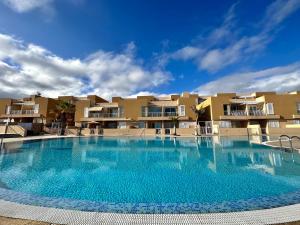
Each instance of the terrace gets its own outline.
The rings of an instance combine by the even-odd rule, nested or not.
[[[235,103],[227,104],[223,104],[224,115],[221,115],[220,118],[222,120],[227,120],[225,119],[234,120],[239,120],[258,119],[279,119],[280,117],[279,115],[275,115],[274,112],[273,103],[258,103],[254,101],[241,101],[237,102],[235,101]],[[234,99],[232,100],[237,100],[238,99]]]
[[[90,107],[85,109],[85,115],[82,121],[98,121],[117,120],[125,120],[123,108],[118,106],[118,105],[111,103],[101,103],[94,107]]]
[[[12,102],[14,103],[11,105],[6,107],[6,111],[4,115],[3,113],[1,116],[3,118],[9,118],[34,117],[40,117],[39,106],[39,104],[35,104],[35,102],[29,101],[20,101],[16,102]]]

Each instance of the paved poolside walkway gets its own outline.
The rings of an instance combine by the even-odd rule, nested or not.
[[[125,214],[111,213],[89,212],[51,208],[27,205],[0,200],[0,216],[16,218],[49,223],[60,224],[80,225],[101,224],[138,225],[143,224],[152,225],[156,224],[171,225],[171,224],[194,225],[202,224],[209,225],[235,225],[242,224],[257,225],[281,223],[300,221],[300,204],[293,205],[269,209],[248,211],[227,213],[215,213],[193,214]]]
[[[20,219],[11,218],[5,217],[1,217],[0,215],[0,225],[50,225],[50,223],[43,222],[37,221],[28,220]]]
[[[0,216],[0,225],[56,225],[54,224],[44,222],[28,220],[20,219],[11,218],[3,217]],[[300,221],[295,221],[297,222],[282,223],[277,225],[300,225]]]

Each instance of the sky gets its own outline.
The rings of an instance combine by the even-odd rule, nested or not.
[[[80,96],[95,94],[109,99],[113,96],[160,95],[188,92],[210,95],[222,92],[250,93],[256,91],[272,91],[283,92],[300,90],[300,0],[212,0],[208,1],[190,0],[144,0],[0,0],[0,97],[21,97],[39,92],[48,97],[56,97],[60,95],[71,95]]]

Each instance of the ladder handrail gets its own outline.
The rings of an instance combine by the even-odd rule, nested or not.
[[[281,138],[285,137],[288,138],[288,142],[289,140],[291,151],[293,149],[292,146],[291,137],[287,135],[280,135],[279,140],[281,150],[282,148],[282,142]]]
[[[290,136],[290,141],[292,149],[293,149],[292,139],[293,140],[294,139],[298,139],[300,142],[300,137],[298,136],[292,136],[291,138]]]
[[[300,137],[298,136],[291,136],[290,139],[292,139],[296,138],[296,139],[300,140]]]

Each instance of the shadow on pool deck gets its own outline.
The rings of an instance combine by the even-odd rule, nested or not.
[[[0,225],[50,225],[50,223],[37,221],[27,220],[22,219],[18,219],[3,217],[0,216]],[[53,225],[52,223],[51,225]]]

